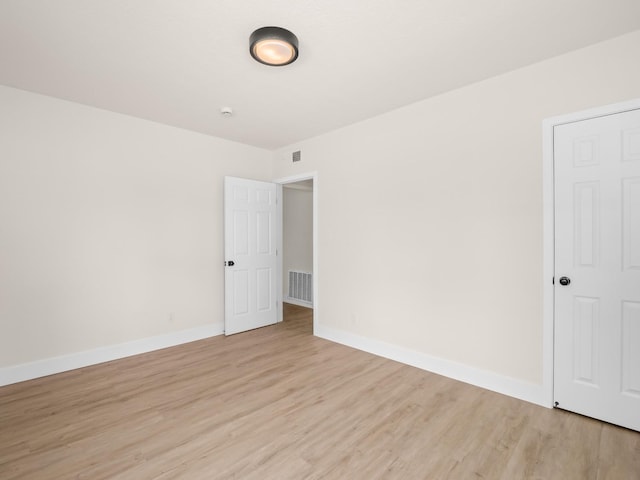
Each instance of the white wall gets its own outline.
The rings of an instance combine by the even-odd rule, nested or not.
[[[283,289],[285,298],[288,293],[289,284],[288,274],[289,270],[295,270],[313,273],[313,191],[288,187],[285,185],[283,189]]]
[[[271,152],[155,123],[0,86],[0,368],[223,322],[223,175],[231,175],[266,180],[271,178]]]
[[[399,109],[389,113],[283,149],[275,153],[275,178],[318,171],[319,251],[319,309],[316,313],[318,325],[338,338],[350,338],[383,350],[387,348],[432,359],[442,359],[449,368],[489,374],[489,383],[512,379],[535,386],[542,384],[542,120],[550,116],[640,97],[640,35],[639,31]],[[301,149],[303,162],[291,164],[291,151]]]

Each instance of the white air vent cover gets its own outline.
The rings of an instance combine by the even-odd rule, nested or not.
[[[301,161],[301,151],[294,151],[292,155],[292,160],[293,162],[297,162]]]
[[[289,289],[288,296],[290,300],[295,300],[307,304],[312,305],[313,301],[312,291],[313,293],[312,278],[312,273],[299,271],[289,271]]]

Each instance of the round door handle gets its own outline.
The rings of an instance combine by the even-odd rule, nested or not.
[[[562,286],[566,286],[570,284],[571,282],[570,278],[564,276],[559,279],[559,282]]]

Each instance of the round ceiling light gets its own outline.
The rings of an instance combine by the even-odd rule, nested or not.
[[[257,61],[264,64],[272,66],[282,66],[287,65],[295,61],[298,56],[298,39],[293,33],[283,28],[270,26],[260,28],[254,31],[250,37],[250,52],[252,57]]]

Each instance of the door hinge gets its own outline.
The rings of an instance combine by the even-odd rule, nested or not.
[[[552,277],[552,284],[555,285],[555,277],[556,276]]]

